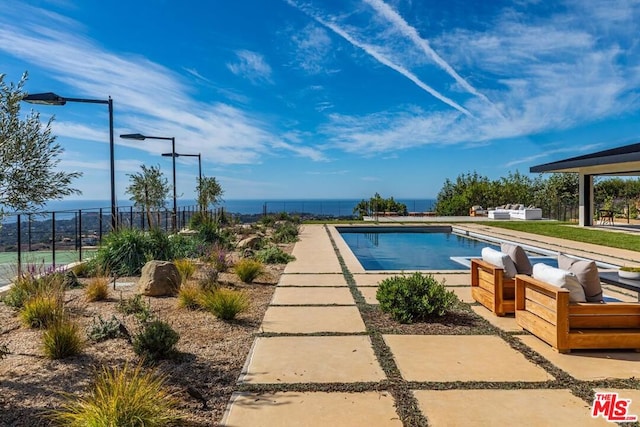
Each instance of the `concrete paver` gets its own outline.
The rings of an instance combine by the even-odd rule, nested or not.
[[[354,305],[355,303],[350,291],[347,287],[338,288],[326,287],[278,287],[275,291],[271,303],[273,305],[329,304],[348,305]]]
[[[632,350],[606,351],[576,350],[566,354],[559,353],[546,343],[533,335],[517,337],[529,347],[540,354],[556,366],[576,378],[582,380],[595,380],[611,378],[627,379],[633,377],[640,378],[640,353]]]
[[[342,273],[338,274],[283,274],[280,279],[278,286],[306,286],[310,287],[317,286],[342,286],[346,287],[347,283]]]
[[[300,240],[295,244],[292,254],[296,259],[285,266],[285,273],[341,273],[341,267],[325,228],[321,225],[303,225],[299,235]]]
[[[375,287],[369,287],[371,286],[363,287],[358,287],[358,289],[361,293],[365,299],[366,304],[379,304],[376,297],[377,289],[379,288]]]
[[[490,311],[484,306],[471,306],[472,310],[477,314],[482,317],[490,323],[495,326],[505,331],[510,332],[521,332],[524,330],[519,326],[518,326],[514,315],[508,315],[501,317],[497,316]]]
[[[289,307],[285,306],[270,306],[267,310],[264,317],[262,325],[262,332],[269,333],[318,333],[322,332],[343,333],[353,333],[364,332],[366,329],[357,307],[353,306],[327,306],[323,307],[303,306],[293,306]]]
[[[353,274],[353,276],[357,286],[372,286],[377,287],[381,281],[387,278],[394,276],[398,274],[388,274],[370,273],[368,274]]]
[[[441,391],[417,390],[413,392],[423,413],[427,418],[430,426],[436,427],[443,426],[529,426],[533,427],[546,426],[580,427],[585,426],[604,426],[610,424],[603,419],[593,419],[590,414],[590,405],[575,396],[568,390],[445,390]]]
[[[497,336],[435,335],[383,335],[384,339],[391,350],[404,379],[410,381],[523,381],[528,382],[553,380],[553,377],[541,368],[525,359],[523,355],[510,347],[507,343]]]
[[[240,382],[249,383],[305,383],[309,382],[334,383],[373,382],[383,380],[385,376],[374,354],[369,336],[296,336],[294,337],[259,337],[255,341],[247,363],[240,377]]]
[[[237,393],[232,396],[232,405],[225,416],[223,424],[228,427],[253,426],[304,427],[351,427],[356,426],[379,427],[403,427],[395,410],[392,396],[386,392],[373,392],[351,393],[337,392],[333,393],[321,392],[281,392],[283,393],[261,394]]]

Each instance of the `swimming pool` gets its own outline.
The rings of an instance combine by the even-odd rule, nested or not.
[[[335,227],[365,270],[456,270],[465,269],[464,260],[474,257],[480,257],[482,248],[489,247],[499,250],[499,244],[484,241],[454,233],[451,227],[413,227]]]

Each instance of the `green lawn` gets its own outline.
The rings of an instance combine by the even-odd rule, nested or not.
[[[590,228],[576,227],[575,224],[559,222],[542,222],[525,221],[521,222],[486,222],[482,224],[485,225],[553,237],[616,248],[636,251],[640,251],[640,233],[636,234],[623,233]]]

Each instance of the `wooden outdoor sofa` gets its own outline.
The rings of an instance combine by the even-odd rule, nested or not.
[[[471,291],[473,299],[481,304],[490,310],[498,316],[502,316],[515,312],[515,280],[505,276],[503,269],[480,259],[471,259]]]
[[[617,302],[597,303],[569,303],[569,290],[554,286],[525,275],[517,275],[515,279],[515,293],[516,297],[515,308],[516,320],[518,325],[549,344],[559,352],[565,353],[575,349],[633,349],[640,350],[640,303]]]

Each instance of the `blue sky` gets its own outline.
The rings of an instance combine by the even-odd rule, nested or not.
[[[175,136],[177,153],[202,153],[204,175],[219,178],[227,199],[367,198],[377,192],[398,198],[434,198],[445,180],[473,170],[494,179],[513,171],[527,172],[530,166],[638,141],[640,70],[640,1],[623,0],[517,1],[324,0],[161,1],[3,0],[0,10],[0,71],[8,82],[17,82],[24,71],[30,72],[26,88],[31,93],[52,91],[65,97],[113,98],[115,133],[140,133],[157,136]],[[55,114],[54,132],[66,150],[60,166],[84,174],[75,184],[85,199],[109,199],[108,125],[106,106],[70,103],[63,107],[22,105],[24,110],[37,109],[44,119]],[[171,159],[159,155],[170,150],[169,141],[128,141],[116,138],[116,187],[119,201],[126,201],[127,175],[138,171],[141,163],[159,165],[171,181]],[[180,158],[177,164],[177,189],[181,198],[193,198],[198,159]]]

